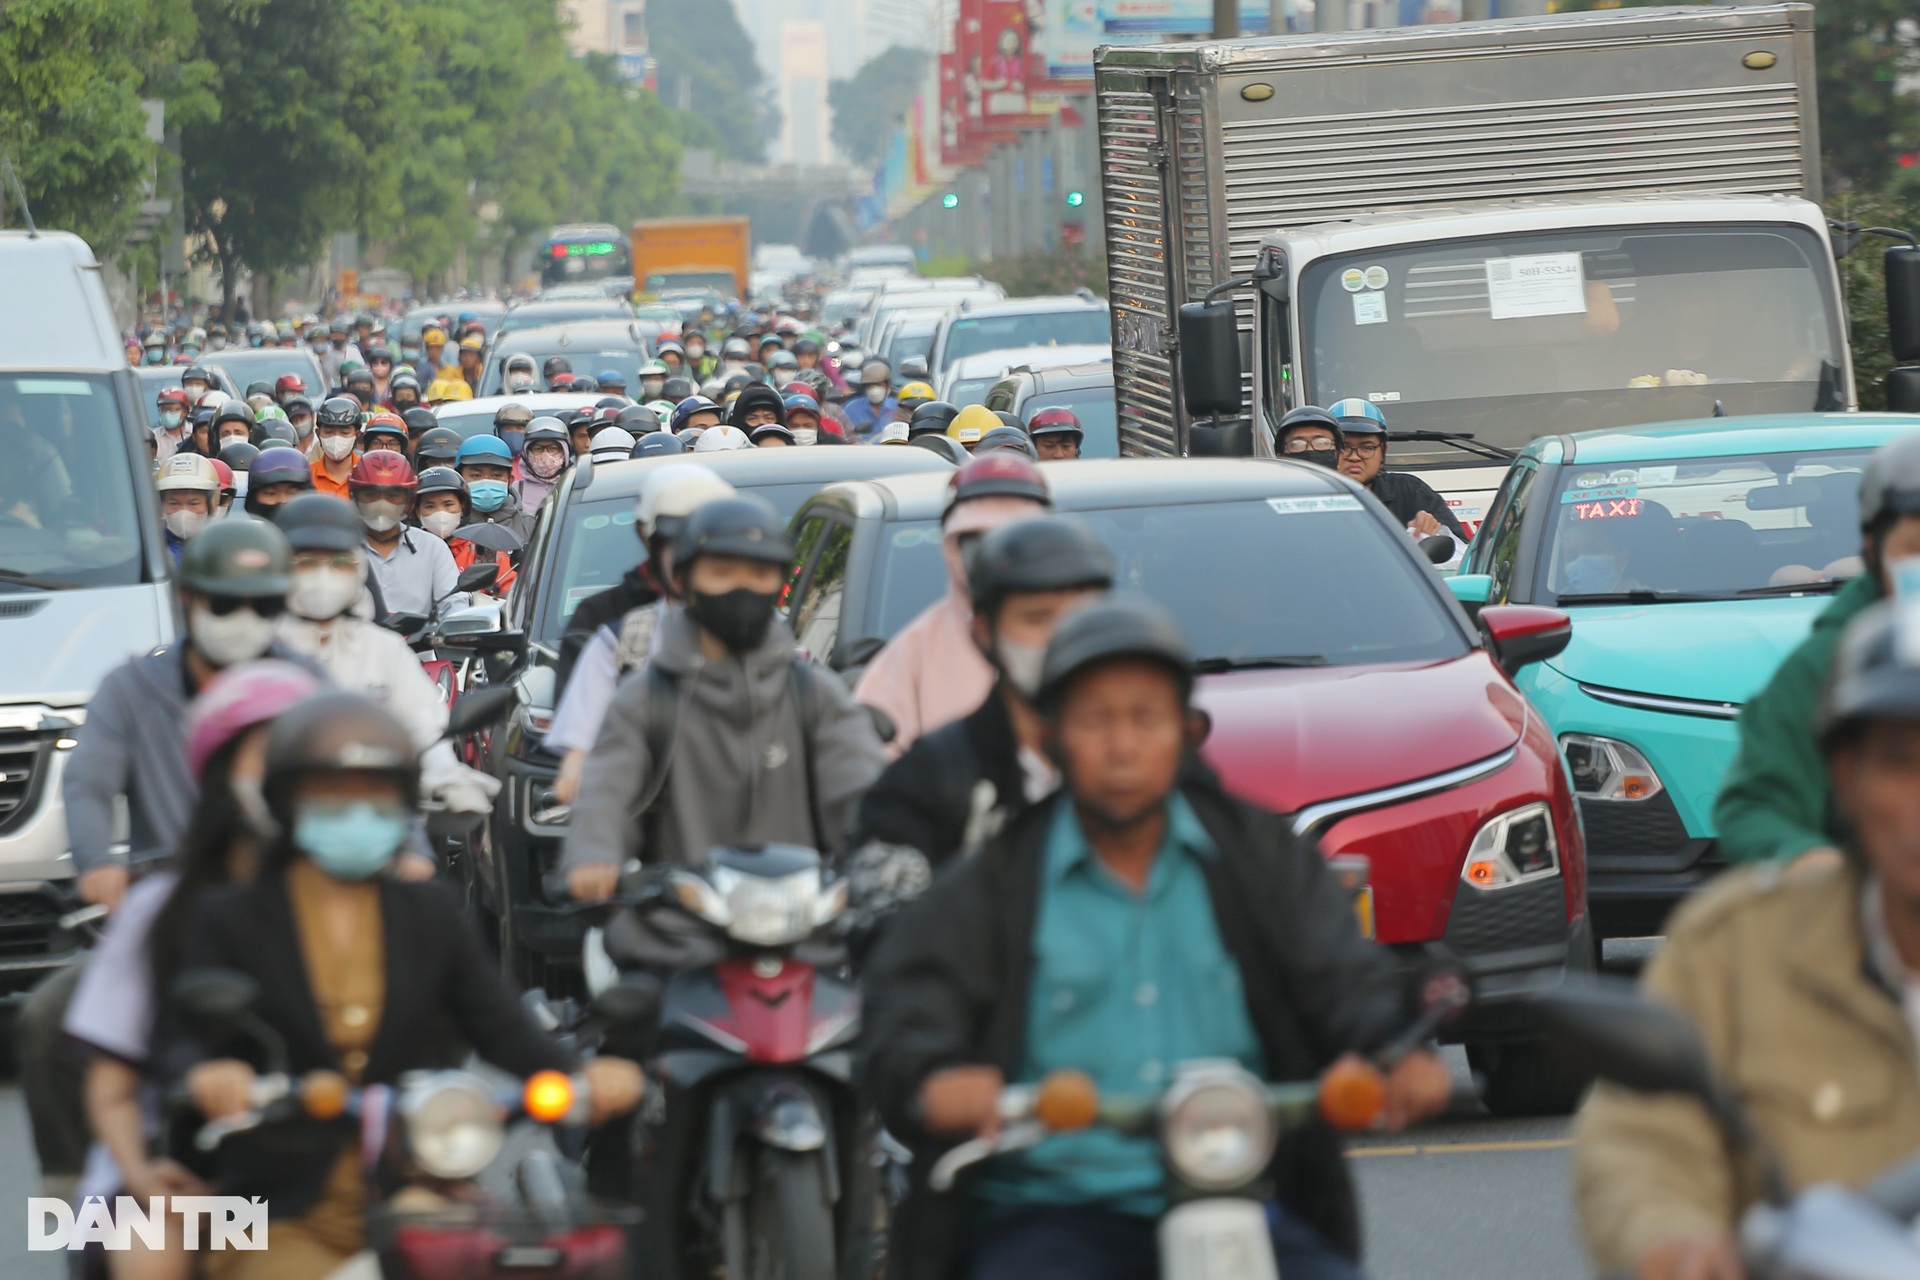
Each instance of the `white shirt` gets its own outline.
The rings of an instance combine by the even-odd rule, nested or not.
[[[553,754],[562,755],[571,750],[591,750],[621,675],[618,659],[620,627],[607,623],[596,630],[580,653],[541,746]],[[649,659],[658,653],[663,627],[654,626],[647,652]],[[664,613],[667,603],[663,600],[643,607]]]
[[[364,545],[370,565],[380,587],[381,596],[388,612],[414,614],[433,618],[446,611],[466,605],[466,596],[456,594],[459,571],[444,540],[411,527],[403,529],[390,554],[384,554],[369,542]]]

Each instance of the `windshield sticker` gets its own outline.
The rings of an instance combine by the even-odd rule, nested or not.
[[[16,379],[14,385],[18,395],[90,396],[93,390],[90,384],[82,380],[23,379]]]
[[[1637,496],[1637,486],[1631,482],[1623,484],[1612,483],[1584,488],[1569,489],[1561,494],[1561,505],[1567,505],[1614,499],[1629,499]]]
[[[1365,283],[1368,289],[1380,290],[1385,288],[1389,280],[1388,270],[1382,265],[1370,265],[1365,272]]]
[[[1645,467],[1640,468],[1638,473],[1639,483],[1643,486],[1662,486],[1674,484],[1677,474],[1677,464],[1667,466]]]
[[[589,585],[571,588],[566,592],[563,603],[563,614],[570,616],[579,604],[587,598],[596,594],[605,589],[604,585]]]
[[[634,523],[635,513],[631,511],[623,511],[611,515],[611,521],[616,526],[628,526]]]
[[[909,528],[898,531],[892,536],[892,546],[898,549],[906,549],[927,544],[937,540],[937,535],[925,530]]]
[[[1644,473],[1634,469],[1615,469],[1609,472],[1589,472],[1581,475],[1573,482],[1572,489],[1577,490],[1585,490],[1636,485]],[[1563,497],[1563,501],[1573,501],[1571,497]]]
[[[1568,253],[1489,259],[1485,263],[1490,315],[1495,320],[1583,313],[1587,310],[1581,253]]]
[[[1267,504],[1275,513],[1285,515],[1360,510],[1362,505],[1358,498],[1350,494],[1324,496],[1268,499]]]
[[[1401,401],[1401,393],[1397,391],[1389,391],[1385,392],[1369,392],[1366,398],[1371,403],[1392,403]]]
[[[1625,517],[1636,517],[1642,513],[1642,500],[1635,498],[1625,498],[1576,503],[1573,508],[1576,519],[1581,521]]]
[[[607,527],[611,522],[610,517],[605,515],[593,515],[582,519],[581,528],[585,530],[597,530]]]
[[[1341,282],[1344,289],[1351,293],[1359,293],[1365,286],[1365,272],[1359,268],[1348,268],[1341,274]]]
[[[1354,323],[1358,326],[1387,323],[1388,318],[1385,294],[1377,292],[1365,292],[1353,294]]]

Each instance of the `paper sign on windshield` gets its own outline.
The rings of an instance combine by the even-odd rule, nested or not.
[[[1587,311],[1581,253],[1568,253],[1489,259],[1485,265],[1491,319],[1497,320],[1583,313]]]
[[[1267,499],[1267,504],[1278,515],[1360,510],[1361,504],[1358,498],[1352,495],[1327,495],[1323,496]]]

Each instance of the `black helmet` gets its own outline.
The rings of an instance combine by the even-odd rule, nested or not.
[[[365,529],[355,508],[346,500],[329,493],[310,492],[298,495],[280,506],[275,513],[275,523],[295,550],[351,551],[360,548],[366,537]]]
[[[260,454],[258,447],[246,441],[235,441],[219,449],[217,456],[224,463],[236,474],[249,471],[253,462]]]
[[[563,372],[571,373],[571,365],[567,358],[556,354],[546,358],[541,367],[543,379],[550,382],[555,374]]]
[[[417,440],[423,437],[426,432],[435,428],[438,424],[438,420],[432,410],[424,407],[407,409],[401,416],[410,436]]]
[[[1282,417],[1275,431],[1275,442],[1279,442],[1289,430],[1301,426],[1316,426],[1325,428],[1333,434],[1337,444],[1344,440],[1344,431],[1340,420],[1325,408],[1312,405],[1302,405],[1291,410]]]
[[[414,399],[416,403],[421,399],[421,388],[419,380],[415,374],[409,371],[404,371],[394,375],[389,381],[389,396],[390,402],[401,389],[411,389],[414,393]]]
[[[349,388],[364,387],[370,395],[375,386],[375,379],[370,370],[364,367],[360,367],[348,372],[343,379],[343,384]]]
[[[803,337],[795,341],[792,350],[795,355],[820,355],[822,350],[820,343],[812,338]]]
[[[629,457],[638,458],[682,454],[686,452],[686,446],[680,437],[664,430],[646,433],[638,438]]]
[[[230,397],[218,404],[213,421],[216,426],[220,423],[228,421],[243,422],[251,429],[257,422],[253,409],[243,400]]]
[[[415,457],[419,464],[439,464],[452,465],[457,458],[463,438],[458,430],[451,427],[435,426],[419,434],[415,446]]]
[[[1001,425],[986,432],[976,443],[974,451],[976,455],[996,449],[1009,448],[1023,453],[1030,458],[1037,459],[1037,452],[1031,439],[1024,429],[1016,426]]]
[[[383,706],[362,695],[346,692],[321,692],[299,703],[276,719],[268,738],[262,788],[270,810],[285,830],[293,827],[293,798],[301,779],[317,774],[348,773],[388,778],[400,788],[406,806],[411,809],[416,797],[419,768],[411,737],[403,724]]]
[[[570,392],[590,393],[599,391],[597,381],[589,374],[575,374],[572,381],[567,387]]]
[[[1142,596],[1109,597],[1072,613],[1060,623],[1047,647],[1036,704],[1044,713],[1053,714],[1072,679],[1087,668],[1117,658],[1142,658],[1160,663],[1175,674],[1183,703],[1192,689],[1191,657],[1178,625],[1165,609]]]
[[[188,540],[182,552],[179,577],[183,587],[203,595],[251,598],[283,597],[291,587],[292,554],[287,537],[272,523],[246,515],[231,516],[208,523],[200,532]]]
[[[1115,569],[1114,558],[1102,542],[1081,522],[1069,518],[1045,517],[1017,521],[987,532],[968,559],[968,579],[973,609],[990,619],[1009,593],[1110,588]]]
[[[493,423],[496,435],[501,427],[517,427],[524,429],[534,416],[530,408],[518,403],[508,403],[500,407],[494,415]]]
[[[1830,747],[1834,741],[1861,722],[1876,719],[1920,721],[1920,668],[1901,659],[1899,605],[1881,601],[1864,610],[1843,630],[1821,704],[1817,726],[1823,747]]]
[[[451,492],[460,495],[464,512],[471,509],[468,486],[458,471],[451,466],[433,466],[426,468],[419,473],[417,482],[416,499],[431,493]]]
[[[684,574],[693,561],[702,554],[726,555],[785,566],[791,563],[792,547],[778,514],[766,500],[746,493],[735,497],[714,499],[693,510],[674,542],[675,573]]]
[[[180,383],[197,380],[203,382],[211,389],[219,387],[218,381],[205,367],[194,365],[184,369],[179,376]]]
[[[311,400],[303,393],[296,393],[287,397],[281,407],[290,419],[295,410],[313,413],[313,407]]]
[[[325,400],[317,410],[315,416],[316,427],[329,427],[350,426],[357,429],[362,425],[363,407],[357,399],[349,396],[334,396]]]
[[[1920,514],[1920,433],[1901,437],[1883,446],[1871,457],[1863,471],[1859,494],[1861,529],[1871,532],[1883,528],[1901,515]]]
[[[951,403],[936,400],[923,403],[915,409],[909,421],[909,440],[915,440],[925,433],[934,432],[944,434],[949,424],[959,414],[959,408]]]
[[[691,379],[682,376],[669,378],[664,383],[661,394],[661,398],[677,404],[681,401],[695,394],[697,389]]]
[[[629,406],[631,402],[621,396],[615,395],[605,395],[595,400],[593,407],[597,410],[611,409],[617,412]]]
[[[994,410],[994,414],[1003,425],[1025,432],[1025,425],[1017,415],[1005,410]]]
[[[613,423],[637,437],[660,430],[662,425],[657,414],[652,410],[641,405],[631,405],[619,411]]]
[[[276,418],[270,418],[262,421],[255,429],[254,438],[260,448],[266,450],[278,445],[295,446],[298,442],[298,433],[287,420]]]
[[[249,495],[254,489],[274,484],[291,483],[306,488],[312,488],[311,468],[307,459],[298,449],[291,447],[274,447],[262,450],[249,466]]]
[[[941,432],[924,431],[919,435],[910,438],[910,445],[924,448],[937,453],[956,466],[962,465],[973,457],[962,444]]]
[[[245,397],[250,398],[257,394],[272,397],[274,388],[272,383],[264,380],[256,380],[248,384],[244,393]]]

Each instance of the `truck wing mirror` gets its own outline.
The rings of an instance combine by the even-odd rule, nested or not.
[[[1903,413],[1920,413],[1920,367],[1899,367],[1889,371],[1885,381],[1887,408],[1890,412]]]
[[[1920,360],[1920,248],[1911,243],[1891,246],[1885,253],[1884,261],[1889,343],[1894,358],[1899,361]]]
[[[1183,394],[1188,413],[1193,417],[1239,414],[1242,402],[1238,331],[1232,301],[1223,299],[1214,301],[1184,304],[1179,308],[1178,321]]]

